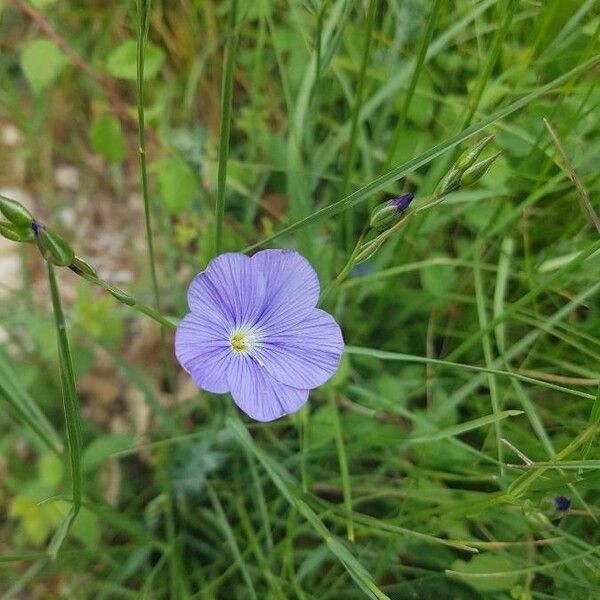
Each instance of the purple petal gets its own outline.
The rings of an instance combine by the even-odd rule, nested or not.
[[[401,196],[390,201],[390,205],[395,207],[397,214],[399,214],[406,210],[414,198],[414,193],[410,192]]]
[[[218,321],[227,323],[233,328],[253,324],[261,313],[265,299],[265,282],[263,276],[252,259],[242,254],[232,253],[225,253],[212,260],[205,271],[197,275],[191,283],[188,293],[188,301],[191,311],[200,313],[208,311],[221,315]]]
[[[301,322],[288,324],[282,321],[263,329],[265,336],[257,350],[257,354],[269,374],[282,384],[301,389],[311,389],[322,384],[330,378],[338,368],[344,347],[343,337],[340,328],[331,315],[319,309],[312,309]]]
[[[252,357],[237,355],[229,368],[228,381],[232,396],[238,407],[253,419],[265,422],[274,420],[283,416],[297,411],[306,403],[309,391],[294,388],[283,385],[271,377]]]
[[[175,351],[177,359],[182,366],[190,375],[198,387],[213,393],[225,393],[229,391],[227,380],[227,373],[233,357],[228,332],[223,322],[222,315],[213,309],[206,310],[202,313],[191,312],[183,318],[177,328],[175,336]]]
[[[317,275],[308,261],[297,252],[289,250],[265,250],[257,253],[252,257],[252,261],[262,272],[267,288],[267,298],[259,323],[266,326],[284,316],[287,321],[298,321],[307,310],[315,307],[318,300],[320,287]]]

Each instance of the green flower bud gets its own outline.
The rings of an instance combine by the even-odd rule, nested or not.
[[[501,152],[497,152],[497,153],[484,160],[480,161],[469,168],[463,173],[460,179],[460,186],[465,187],[469,186],[481,179],[496,159],[500,156]]]
[[[32,225],[39,248],[43,256],[57,266],[66,267],[71,265],[75,257],[73,248],[61,237],[57,234],[48,230],[44,227],[35,222]]]
[[[383,229],[397,221],[400,216],[404,214],[414,197],[414,193],[407,193],[399,197],[385,202],[376,207],[372,213],[370,221],[370,227],[374,229]]]
[[[76,273],[82,275],[87,275],[96,278],[98,277],[97,271],[85,260],[77,256],[75,256],[72,263],[69,268]]]
[[[30,227],[26,228],[17,227],[11,223],[4,222],[0,222],[0,235],[12,241],[21,242],[30,242],[34,240],[34,235],[32,230]]]
[[[454,166],[458,171],[462,172],[474,165],[475,162],[484,148],[491,142],[494,137],[493,134],[484,138],[472,148],[465,151],[460,155]]]
[[[460,180],[462,172],[457,170],[454,166],[440,182],[436,188],[434,192],[434,197],[439,198],[459,189],[460,185]]]
[[[108,286],[110,287],[106,288],[109,293],[119,301],[129,306],[132,306],[136,304],[136,300],[126,292],[119,288],[112,286]]]
[[[545,514],[538,508],[533,505],[528,499],[524,504],[522,509],[526,522],[532,531],[542,531],[554,528],[554,526]]]
[[[0,222],[0,235],[10,240],[19,242],[21,237],[19,231],[10,223]]]
[[[9,222],[19,228],[30,228],[34,220],[28,210],[19,203],[11,199],[0,196],[0,211]]]

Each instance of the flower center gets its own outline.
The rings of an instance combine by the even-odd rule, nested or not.
[[[251,331],[243,330],[237,330],[232,333],[229,340],[232,348],[235,352],[244,353],[251,351],[258,339],[257,334]]]

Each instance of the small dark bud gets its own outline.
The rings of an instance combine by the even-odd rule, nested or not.
[[[571,506],[571,502],[569,498],[565,496],[557,496],[553,498],[554,507],[556,511],[560,513],[564,513],[568,511]]]
[[[403,214],[409,206],[414,197],[414,193],[406,193],[399,197],[385,202],[381,204],[373,210],[370,221],[370,227],[374,229],[382,229],[395,222],[397,218]]]
[[[36,236],[38,246],[43,256],[57,266],[64,267],[70,266],[73,262],[75,256],[73,248],[61,237],[57,234],[48,230],[37,222],[33,222],[32,228]]]

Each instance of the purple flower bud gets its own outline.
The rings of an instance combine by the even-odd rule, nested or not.
[[[568,511],[571,506],[571,502],[569,498],[565,496],[557,496],[553,498],[553,501],[556,511],[562,513]]]
[[[389,202],[390,205],[395,207],[397,214],[401,214],[409,206],[412,201],[414,197],[414,193],[410,192],[399,197],[394,199]]]
[[[375,208],[371,215],[370,222],[371,229],[382,229],[397,221],[398,216],[402,215],[414,198],[414,193],[406,193],[399,197],[391,200],[386,201]]]

